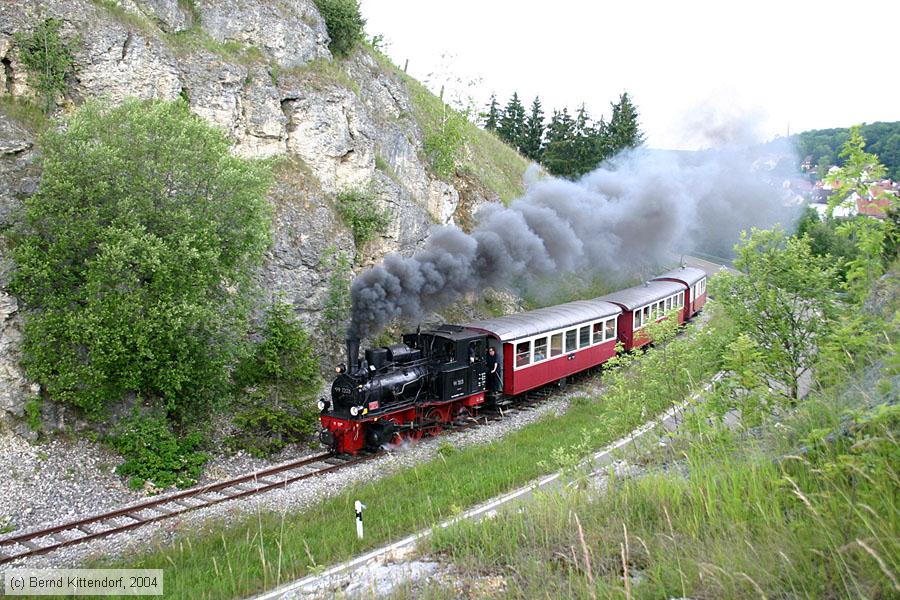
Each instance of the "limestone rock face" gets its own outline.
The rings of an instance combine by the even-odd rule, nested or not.
[[[234,153],[250,158],[278,157],[277,180],[269,195],[275,209],[273,244],[258,277],[268,299],[278,294],[291,303],[324,353],[336,355],[316,333],[328,292],[330,274],[324,257],[336,251],[355,258],[354,271],[373,265],[390,252],[411,253],[421,246],[434,224],[466,224],[474,209],[490,195],[476,184],[458,178],[453,186],[430,173],[422,133],[412,116],[414,107],[400,77],[364,50],[338,62],[330,56],[326,27],[312,0],[117,0],[113,9],[91,0],[22,0],[0,4],[0,95],[26,101],[35,96],[34,85],[15,48],[15,33],[30,31],[40,20],[51,17],[62,20],[61,35],[71,46],[77,65],[54,117],[62,117],[85,101],[98,99],[115,104],[127,98],[186,100],[192,111],[226,133],[234,142]],[[37,188],[39,177],[34,134],[0,104],[0,225],[8,224],[11,213]],[[22,307],[6,290],[10,266],[0,243],[0,415],[22,415],[24,402],[37,391],[19,367]],[[391,216],[387,230],[364,248],[355,248],[352,233],[334,212],[336,195],[348,190],[362,190]]]
[[[331,55],[327,48],[329,39],[325,25],[312,0],[279,0],[259,1],[233,0],[195,0],[204,30],[214,39],[220,42],[238,42],[258,48],[267,56],[283,67],[295,67],[319,58],[330,59]]]

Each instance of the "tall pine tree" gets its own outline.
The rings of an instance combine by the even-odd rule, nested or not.
[[[524,130],[523,143],[521,149],[522,154],[528,158],[536,162],[540,162],[543,149],[544,125],[544,116],[539,97],[536,96],[532,104],[530,113],[526,118],[524,124]]]
[[[524,133],[525,110],[516,92],[514,92],[501,117],[497,130],[498,135],[507,143],[517,149],[521,149],[523,143]]]
[[[484,129],[493,132],[497,130],[500,116],[499,107],[495,94],[492,94],[490,100],[487,112],[484,117]]]
[[[631,101],[627,92],[620,95],[619,103],[611,103],[612,115],[608,129],[609,142],[614,154],[628,148],[640,146],[644,142],[643,134],[639,129],[637,109]]]
[[[575,123],[565,108],[561,111],[554,110],[546,134],[546,141],[543,152],[542,163],[551,174],[561,177],[571,177],[575,171],[573,147],[575,136]]]

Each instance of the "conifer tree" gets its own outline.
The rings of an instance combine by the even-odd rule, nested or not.
[[[514,92],[501,117],[497,131],[498,135],[506,142],[518,150],[522,147],[524,129],[525,113],[524,107],[519,99],[518,95]]]
[[[524,125],[524,138],[521,150],[522,154],[528,158],[540,163],[543,149],[544,125],[544,117],[539,97],[536,96],[532,104],[530,114],[526,117]]]
[[[493,132],[497,130],[500,116],[499,107],[495,94],[491,94],[490,102],[488,107],[488,111],[485,115],[484,126],[485,130]]]
[[[562,111],[554,110],[546,134],[546,141],[542,157],[542,164],[551,174],[562,177],[571,176],[574,172],[572,148],[575,136],[575,124],[565,107]]]
[[[616,153],[627,148],[633,148],[639,146],[644,142],[643,135],[639,128],[637,110],[627,92],[621,94],[618,103],[611,103],[612,115],[608,129],[608,135],[611,148]]]

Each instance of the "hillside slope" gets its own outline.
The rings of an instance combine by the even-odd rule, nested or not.
[[[0,5],[0,218],[6,228],[11,214],[40,183],[36,144],[40,131],[86,101],[95,99],[115,104],[128,97],[187,100],[192,111],[226,132],[234,142],[234,152],[246,157],[277,158],[277,180],[269,195],[276,213],[272,245],[259,278],[268,298],[281,293],[311,329],[319,324],[328,293],[329,273],[322,257],[334,251],[357,257],[354,271],[374,263],[390,252],[411,253],[423,242],[433,224],[469,224],[473,213],[483,202],[508,201],[521,192],[526,161],[491,135],[467,124],[461,154],[453,173],[438,177],[430,163],[425,141],[435,132],[434,110],[445,111],[439,100],[369,47],[360,47],[345,59],[335,59],[329,52],[326,25],[312,0],[30,0]],[[31,31],[46,18],[60,19],[60,35],[73,51],[75,69],[49,120],[37,108],[35,86],[18,53],[15,34]],[[3,253],[0,288],[0,416],[21,415],[27,398],[38,392],[19,367],[21,328],[18,301],[6,292],[10,264]],[[362,248],[356,248],[352,234],[333,209],[337,194],[359,189],[391,215],[386,231]],[[319,341],[320,351],[332,350]]]

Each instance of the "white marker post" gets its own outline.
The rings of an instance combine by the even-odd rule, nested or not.
[[[367,507],[358,500],[355,503],[356,523],[357,535],[359,539],[363,539],[363,530],[362,511]]]

